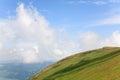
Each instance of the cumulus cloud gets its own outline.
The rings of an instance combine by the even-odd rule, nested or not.
[[[93,49],[98,48],[100,47],[109,45],[114,46],[120,46],[120,42],[119,44],[120,38],[120,32],[118,31],[113,32],[111,36],[103,40],[101,40],[99,35],[93,32],[84,32],[74,36],[75,38],[74,40],[67,31],[63,29],[57,30],[53,29],[49,24],[49,23],[45,18],[44,16],[43,16],[32,6],[25,7],[23,3],[20,3],[16,10],[16,16],[14,16],[11,18],[5,19],[1,19],[0,22],[0,62],[16,62],[31,63],[49,61],[55,61],[78,52]]]
[[[86,32],[79,34],[79,37],[78,42],[80,45],[80,49],[83,51],[90,50],[103,47],[107,46],[120,47],[120,31],[115,31],[111,33],[111,35],[103,39],[96,33],[92,32]]]
[[[30,6],[27,8],[25,8],[24,4],[20,3],[16,11],[17,12],[16,16],[13,17],[15,18],[9,19],[0,20],[0,51],[1,49],[0,58],[1,58],[0,60],[8,60],[8,59],[12,60],[16,60],[28,63],[32,62],[36,62],[38,61],[42,62],[44,60],[49,60],[49,58],[54,59],[56,58],[53,56],[51,51],[54,46],[53,46],[55,41],[54,40],[54,31],[53,29],[49,27],[49,23],[48,22],[44,17],[40,15],[34,7]],[[49,55],[50,57],[45,57]],[[44,47],[47,46],[48,48]],[[52,58],[53,57],[55,58]],[[2,59],[3,58],[5,59]]]
[[[32,6],[25,7],[23,3],[20,3],[16,10],[16,16],[12,16],[14,17],[8,19],[4,19],[0,20],[0,62],[13,61],[28,63],[40,62],[49,61],[58,60],[70,54],[67,53],[70,53],[73,45],[74,46],[75,46],[74,43],[61,40],[58,40],[56,36],[58,36],[55,34],[59,32],[57,32],[52,28],[50,26],[48,21]],[[75,51],[76,51],[76,49],[72,49]]]
[[[99,35],[95,34],[97,33],[89,32],[86,32],[79,34],[79,42],[81,45],[82,50],[88,50],[97,48],[101,47],[100,44],[100,40]]]
[[[116,46],[120,47],[120,31],[114,31],[110,37],[105,39],[106,40],[102,41],[102,45],[115,46]]]

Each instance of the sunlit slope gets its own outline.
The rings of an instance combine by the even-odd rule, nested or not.
[[[44,69],[29,79],[32,80],[120,80],[120,48],[116,47],[105,47],[103,48],[94,50],[81,53],[68,57],[48,67]]]

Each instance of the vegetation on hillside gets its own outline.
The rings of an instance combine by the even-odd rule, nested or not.
[[[77,54],[74,55],[66,58],[56,63],[51,65],[51,66],[46,67],[46,68],[39,72],[29,79],[30,80],[120,80],[120,48],[116,47],[104,47],[104,48],[93,50],[85,52],[84,52]]]

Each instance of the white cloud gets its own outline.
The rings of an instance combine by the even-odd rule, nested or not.
[[[81,46],[80,47],[83,51],[90,50],[97,48],[98,48],[102,47],[101,42],[99,35],[93,32],[84,32],[79,34],[79,40],[78,38],[79,41],[78,42]]]
[[[111,25],[116,24],[120,24],[120,16],[118,15],[119,16],[114,16],[103,20],[98,23],[100,25]]]
[[[115,46],[116,46],[120,47],[120,31],[114,31],[110,37],[105,39],[105,40],[102,41],[102,45]]]
[[[1,44],[0,42],[0,52],[2,50],[3,46],[2,42]]]
[[[15,19],[8,19],[0,20],[0,40],[2,51],[0,53],[1,57],[0,55],[1,60],[0,58],[1,61],[16,60],[23,62],[28,62],[26,63],[35,62],[41,62],[43,61],[42,59],[49,60],[49,58],[45,59],[48,54],[49,54],[50,57],[50,53],[52,55],[53,52],[49,51],[48,49],[48,53],[47,50],[46,46],[49,47],[50,47],[50,49],[55,49],[53,48],[55,47],[50,45],[54,45],[54,31],[53,29],[49,27],[49,24],[47,20],[42,16],[38,13],[36,9],[30,6],[27,8],[24,7],[24,4],[21,3],[18,7],[17,10],[17,15],[13,18]],[[2,45],[4,45],[4,50],[2,46]],[[39,58],[42,58],[41,61]],[[56,58],[52,58],[50,59],[54,59]],[[38,53],[39,51],[39,55]]]
[[[107,5],[116,4],[120,3],[120,0],[75,0],[77,1],[73,0],[71,0],[66,3],[71,4],[91,4],[94,5],[92,4],[97,5],[99,6],[100,5]]]
[[[29,6],[27,9],[22,3],[18,5],[17,12],[15,17],[8,19],[4,19],[0,20],[0,62],[8,62],[10,61],[15,62],[32,63],[36,62],[53,61],[53,60],[55,61],[75,53],[86,50],[94,49],[102,46],[111,45],[119,46],[120,45],[119,41],[120,33],[119,31],[113,32],[113,34],[109,37],[103,40],[100,39],[99,35],[95,34],[97,33],[89,32],[84,32],[81,34],[75,36],[73,37],[80,38],[74,40],[69,34],[66,30],[56,30],[51,27],[50,26],[47,20],[32,6]]]
[[[36,53],[40,53],[39,52],[38,46],[33,46],[33,50],[34,49]]]
[[[107,25],[120,25],[120,15],[113,15],[111,16],[106,18],[96,21],[95,20],[93,24],[89,24],[88,27],[95,27]]]
[[[95,33],[91,32],[85,32],[79,35],[79,42],[78,42],[81,46],[80,47],[82,50],[83,51],[94,49],[106,46],[120,47],[120,31],[114,31],[111,35],[103,39],[101,39],[99,35]]]
[[[96,1],[92,3],[95,3],[93,4],[99,5],[103,5],[108,4],[104,1]]]
[[[107,4],[107,1],[99,0],[94,1],[88,0],[82,0],[74,1],[72,0],[67,2],[70,4],[92,4],[99,5],[103,5]]]
[[[29,6],[28,8],[25,7],[23,3],[20,3],[16,11],[16,16],[12,16],[14,17],[9,19],[4,19],[0,20],[0,62],[9,61],[22,62],[27,63],[40,62],[56,60],[60,59],[68,55],[70,54],[68,53],[72,53],[70,48],[72,48],[71,42],[69,42],[65,43],[62,39],[60,40],[56,39],[58,38],[56,33],[60,33],[58,32],[57,32],[52,28],[50,27],[48,21],[43,17],[45,16],[40,15],[37,10],[33,6]],[[76,49],[72,49],[75,51],[76,51]],[[60,35],[62,33],[61,31]],[[69,45],[71,46],[68,46]]]

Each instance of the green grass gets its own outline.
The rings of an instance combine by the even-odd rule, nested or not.
[[[120,80],[120,48],[116,47],[105,47],[103,48],[94,50],[81,53],[68,57],[54,64],[51,64],[53,65],[47,67],[29,79],[30,80]]]

